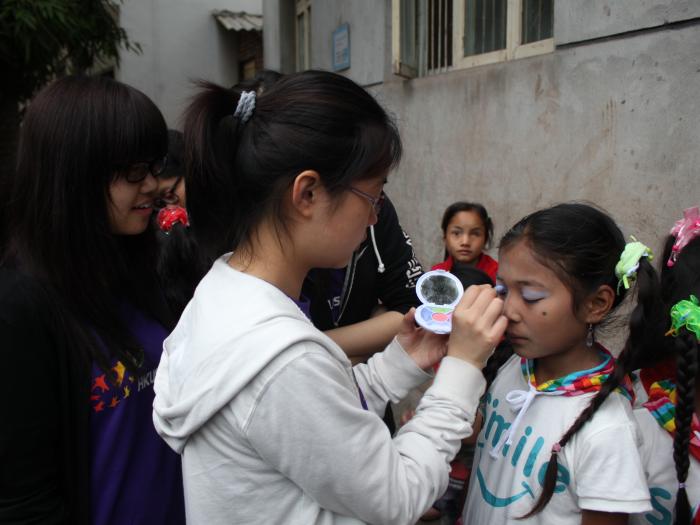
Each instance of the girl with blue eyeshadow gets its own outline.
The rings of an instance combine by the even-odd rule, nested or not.
[[[641,284],[656,277],[648,262],[649,251],[639,243],[626,244],[616,223],[603,212],[585,204],[563,204],[528,215],[509,230],[501,240],[496,290],[504,300],[504,313],[508,321],[505,339],[484,371],[490,386],[483,402],[483,422],[470,479],[468,497],[462,523],[544,523],[596,525],[627,523],[628,514],[650,510],[650,499],[637,449],[638,438],[633,420],[630,385],[617,374],[612,354],[596,341],[595,332],[623,301],[636,277]],[[645,296],[640,291],[638,308],[644,308]]]

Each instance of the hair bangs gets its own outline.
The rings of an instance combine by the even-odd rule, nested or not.
[[[108,113],[112,121],[108,129],[112,129],[113,136],[107,151],[107,157],[116,169],[124,169],[137,162],[149,162],[165,156],[168,150],[168,135],[166,123],[161,113],[153,102],[141,92],[133,88],[125,89],[125,86],[117,85],[113,87],[117,93],[109,101],[112,107]]]
[[[369,125],[358,134],[358,153],[355,170],[358,179],[369,179],[384,175],[399,164],[402,154],[402,147],[398,132],[393,122],[389,120],[381,125]]]

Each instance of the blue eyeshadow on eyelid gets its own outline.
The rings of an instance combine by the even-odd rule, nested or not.
[[[534,301],[543,299],[549,297],[549,293],[542,291],[536,291],[522,290],[521,294],[523,298],[528,301]]]

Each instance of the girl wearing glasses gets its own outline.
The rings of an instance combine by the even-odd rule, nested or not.
[[[220,257],[199,285],[173,333],[167,338],[155,382],[154,422],[159,433],[182,456],[188,519],[191,523],[413,523],[446,488],[449,462],[463,437],[468,436],[484,381],[480,370],[505,328],[501,302],[490,287],[470,289],[456,311],[452,339],[418,330],[409,312],[395,341],[365,364],[352,366],[342,349],[311,324],[298,305],[303,280],[311,268],[343,268],[377,217],[373,204],[350,187],[378,200],[390,170],[399,160],[402,144],[388,115],[367,92],[345,77],[327,72],[308,71],[283,77],[258,95],[204,84],[185,115],[185,142],[188,153],[188,203],[195,232],[226,239],[231,252]],[[377,413],[429,377],[425,371],[447,351],[447,356],[412,420],[392,439]]]
[[[172,319],[157,285],[154,260],[155,240],[149,225],[157,185],[155,177],[164,167],[168,133],[161,113],[143,93],[107,78],[67,77],[54,82],[38,94],[27,110],[20,137],[17,168],[8,199],[9,242],[0,271],[0,335],[5,377],[0,384],[0,409],[4,418],[0,434],[0,522],[4,523],[137,524],[184,524],[180,460],[158,437],[151,425],[152,381]]]

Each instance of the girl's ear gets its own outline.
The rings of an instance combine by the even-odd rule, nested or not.
[[[612,308],[616,295],[614,290],[608,285],[602,285],[587,297],[584,303],[584,321],[588,324],[596,324],[600,322]]]
[[[291,190],[291,200],[292,208],[303,217],[309,217],[312,213],[319,200],[319,193],[322,187],[320,176],[315,170],[305,170],[297,175],[293,182]]]

